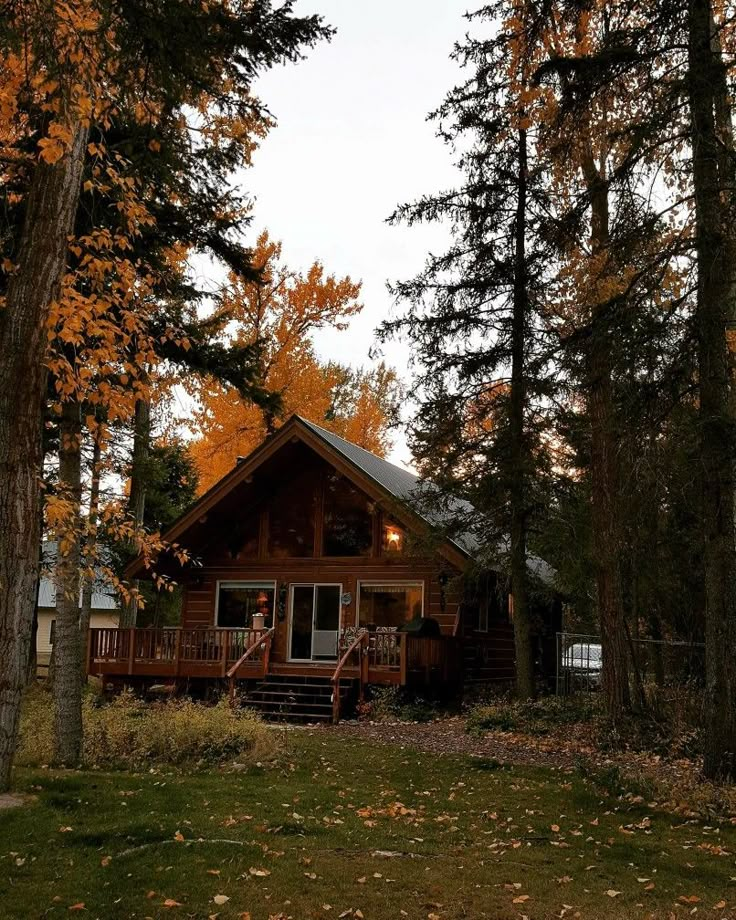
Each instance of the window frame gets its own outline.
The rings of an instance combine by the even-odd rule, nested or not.
[[[331,473],[327,472],[321,479],[320,486],[318,541],[315,548],[318,554],[316,558],[328,560],[366,560],[375,557],[377,553],[376,538],[376,520],[380,515],[373,499],[356,483],[352,479],[335,468]],[[325,539],[326,532],[328,480],[329,476],[335,474],[340,478],[345,480],[354,490],[364,498],[368,507],[368,515],[371,527],[371,540],[368,552],[358,555],[335,555],[326,552]]]
[[[271,588],[273,591],[273,599],[272,624],[274,626],[277,614],[277,598],[278,584],[276,580],[262,579],[218,579],[216,583],[214,621],[214,627],[219,629],[238,630],[243,630],[251,628],[246,626],[224,626],[219,623],[219,611],[220,593],[221,587],[230,588],[244,587],[263,588]]]
[[[355,623],[356,628],[360,626],[360,614],[361,592],[363,586],[381,586],[383,585],[391,587],[421,587],[421,605],[422,609],[421,618],[426,618],[426,607],[425,603],[426,587],[426,581],[423,579],[396,579],[386,578],[384,579],[358,579],[356,590]]]
[[[289,583],[287,626],[287,663],[302,664],[321,664],[332,665],[340,659],[339,648],[339,639],[342,628],[342,616],[343,606],[342,601],[344,582],[312,582],[305,581]],[[292,650],[291,640],[292,636],[294,590],[298,587],[312,587],[312,634],[314,630],[314,618],[317,587],[338,587],[340,601],[338,611],[338,649],[335,659],[315,659],[313,656],[309,658],[293,658],[291,654]],[[313,652],[313,635],[309,650]]]

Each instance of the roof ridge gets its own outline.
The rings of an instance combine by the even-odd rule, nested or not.
[[[296,413],[294,415],[298,420],[315,429],[341,441],[353,448],[358,450],[368,455],[378,461],[386,464],[406,475],[411,476],[415,481],[419,482],[421,478],[415,473],[365,448],[358,444],[343,437],[335,432],[320,425]]]

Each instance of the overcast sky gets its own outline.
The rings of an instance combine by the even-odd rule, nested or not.
[[[454,42],[464,34],[467,0],[297,0],[297,13],[318,12],[338,31],[331,43],[318,45],[303,62],[274,70],[259,81],[255,88],[279,122],[256,154],[254,167],[242,175],[245,187],[255,198],[255,231],[265,227],[284,243],[284,256],[294,267],[306,267],[318,257],[328,271],[362,280],[364,311],[347,332],[321,334],[315,344],[324,357],[366,365],[376,326],[392,312],[392,301],[386,290],[386,280],[411,277],[422,265],[428,250],[442,251],[444,238],[439,228],[393,228],[384,221],[399,203],[454,184],[455,178],[451,154],[425,119],[457,81],[458,69],[448,58]],[[406,347],[387,346],[386,360],[406,376]],[[402,463],[410,458],[401,438],[391,458]]]

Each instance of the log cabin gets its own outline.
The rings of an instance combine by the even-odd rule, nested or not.
[[[226,684],[234,695],[238,690],[267,717],[336,720],[374,684],[421,688],[423,693],[452,692],[471,680],[512,683],[514,674],[513,630],[502,576],[492,571],[470,581],[464,577],[474,564],[471,539],[443,537],[436,512],[426,510],[426,485],[411,473],[295,415],[197,501],[164,535],[166,542],[186,548],[190,558],[182,567],[166,555],[155,562],[156,571],[176,579],[183,589],[181,626],[167,629],[92,629],[88,645],[88,671],[112,687],[165,681],[190,687]],[[146,559],[135,559],[126,571],[129,579],[147,577]],[[533,560],[537,577],[550,578],[550,571],[541,560]],[[470,504],[455,510],[473,512]]]

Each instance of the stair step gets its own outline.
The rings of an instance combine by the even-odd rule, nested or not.
[[[320,677],[268,674],[256,682],[251,682],[252,689],[244,695],[243,704],[257,712],[264,720],[283,722],[287,721],[304,723],[313,722],[328,722],[332,720],[334,686],[330,678]],[[348,709],[356,690],[356,678],[341,678],[338,687],[341,701],[344,711]]]

